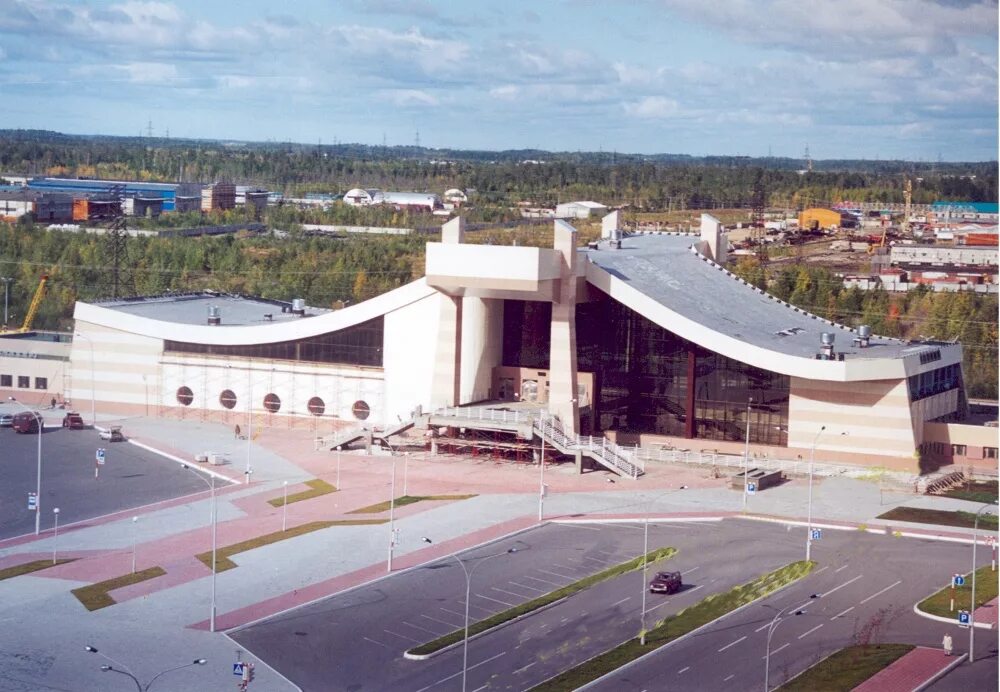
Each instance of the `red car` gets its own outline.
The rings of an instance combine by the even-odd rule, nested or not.
[[[661,593],[670,594],[678,592],[682,586],[682,578],[680,572],[675,571],[673,572],[658,572],[651,581],[649,587],[651,593]]]
[[[67,412],[62,422],[62,427],[72,429],[84,429],[84,422],[82,416],[76,412]]]
[[[41,433],[39,420],[42,420],[40,414],[36,412],[22,412],[14,415],[12,422],[12,427],[15,432],[20,433]]]

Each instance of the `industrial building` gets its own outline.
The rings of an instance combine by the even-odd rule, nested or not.
[[[353,188],[343,195],[343,203],[353,206],[366,206],[386,204],[400,208],[431,212],[443,208],[442,200],[438,195],[430,193],[398,192],[389,192],[376,189],[369,189]]]
[[[933,225],[944,226],[956,223],[973,222],[991,224],[997,224],[1000,219],[1000,205],[995,203],[959,201],[961,202],[935,202],[931,205],[928,219]]]
[[[585,219],[606,214],[609,210],[605,205],[591,201],[575,201],[558,204],[555,211],[555,218],[568,219]]]
[[[200,195],[201,185],[194,183],[163,183],[85,179],[47,177],[45,178],[33,178],[27,182],[27,187],[32,190],[67,193],[78,195],[82,193],[97,194],[101,193],[105,194],[121,190],[124,197],[136,197],[145,199],[162,198],[162,211],[184,211],[177,206],[178,197],[196,198]]]
[[[499,401],[494,411],[526,406],[543,410],[548,427],[563,439],[596,439],[628,469],[637,463],[637,450],[667,448],[757,454],[792,460],[821,452],[823,460],[917,471],[929,436],[964,445],[966,463],[994,464],[996,430],[966,425],[961,344],[901,341],[832,323],[766,294],[725,270],[727,240],[717,219],[703,214],[700,235],[672,233],[624,234],[616,212],[605,218],[603,240],[583,249],[571,224],[555,220],[552,248],[466,244],[462,218],[444,225],[441,242],[427,243],[425,276],[378,297],[334,311],[308,307],[303,301],[280,302],[209,293],[77,304],[66,392],[77,408],[92,397],[101,411],[236,420],[249,415],[264,425],[310,424],[318,431],[344,430],[353,426],[395,426],[450,407]]]
[[[836,210],[820,208],[809,208],[800,212],[798,219],[799,228],[805,230],[829,230],[841,228],[852,228],[857,226],[857,218],[849,213]]]
[[[234,209],[236,205],[236,186],[228,182],[222,181],[206,187],[201,190],[201,211],[206,212]]]

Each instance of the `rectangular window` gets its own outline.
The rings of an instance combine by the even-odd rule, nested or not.
[[[30,388],[30,376],[18,376],[18,388]]]
[[[984,458],[989,459],[998,459],[998,447],[983,447],[983,454]]]
[[[47,378],[41,377],[35,377],[35,390],[47,390]]]
[[[13,375],[0,375],[0,387],[12,387],[12,381]]]
[[[965,456],[967,453],[967,449],[966,445],[952,444],[951,447],[951,452],[952,456]]]

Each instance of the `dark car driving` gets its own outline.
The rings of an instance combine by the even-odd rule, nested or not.
[[[82,429],[84,426],[84,422],[82,417],[79,413],[70,411],[66,413],[62,422],[62,426],[65,428],[74,429]]]
[[[663,593],[670,594],[675,593],[681,589],[682,583],[681,573],[676,571],[671,572],[658,572],[651,581],[649,587],[651,593]]]

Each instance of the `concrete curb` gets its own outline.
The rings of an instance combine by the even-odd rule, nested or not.
[[[948,618],[931,614],[919,609],[919,602],[912,607],[914,613],[921,617],[932,620],[953,625],[964,629],[968,626],[961,625],[957,622],[957,618]],[[977,628],[990,630],[994,629],[992,623],[985,623],[977,622],[973,625]]]
[[[639,516],[634,518],[613,518],[603,519],[599,518],[585,519],[553,519],[545,520],[549,523],[558,524],[581,524],[588,523],[592,524],[641,523],[646,520],[646,516]],[[705,522],[719,522],[730,517],[720,516],[714,516],[710,517],[648,517],[649,523],[682,523]]]
[[[196,465],[198,462],[188,461],[174,455],[165,452],[145,443],[129,439],[127,442],[147,451],[189,467],[197,471],[234,485],[243,485],[238,481],[234,480],[224,475],[206,468]]]
[[[480,637],[493,633],[506,626],[520,621],[525,618],[529,617],[562,603],[566,601],[570,596],[567,596],[511,619],[469,637],[470,642]],[[415,661],[421,661],[429,659],[460,646],[464,645],[464,637],[456,642],[439,649],[428,654],[411,654],[409,650],[405,651],[403,655],[404,659]]]
[[[660,653],[664,650],[712,625],[725,619],[760,601],[775,595],[815,573],[812,571],[794,580],[769,593],[761,596],[697,628],[686,633],[662,646],[656,648],[616,669],[577,688],[574,692],[581,692],[595,686],[607,677],[620,673],[639,663],[647,658]]]
[[[943,669],[938,672],[915,688],[912,692],[921,692],[929,687],[964,662],[968,657],[968,653],[959,655],[956,659]]]
[[[980,545],[986,545],[985,541],[979,536],[975,538],[970,534],[967,538],[957,534],[947,534],[921,533],[902,530],[897,526],[887,524],[875,526],[866,523],[844,524],[834,524],[815,521],[810,525],[814,528],[849,531],[856,531],[893,537],[902,537],[970,544],[977,540]],[[796,526],[810,526],[808,522],[797,519],[792,519],[770,516],[746,514],[748,515],[735,515],[730,518],[737,518]],[[980,534],[985,533],[989,534],[994,532],[985,532],[981,531]]]
[[[247,646],[232,639],[226,632],[221,632],[225,637],[230,640],[237,650],[241,650],[252,655],[257,660],[257,664],[265,666],[278,677],[288,683],[292,688],[298,692],[303,692],[302,688],[297,685],[270,664],[249,650]]]

